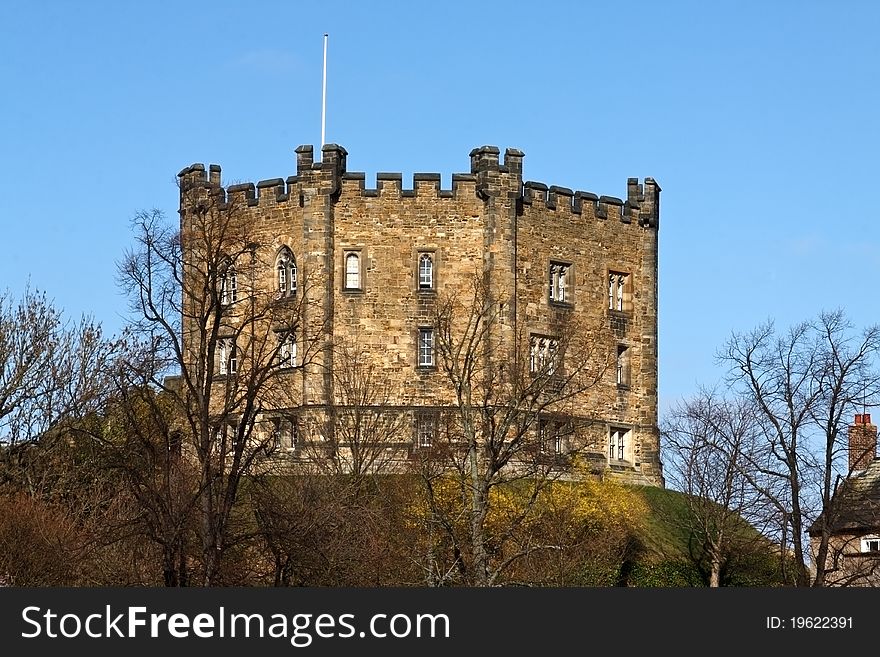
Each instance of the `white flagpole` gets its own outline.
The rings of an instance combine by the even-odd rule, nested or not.
[[[321,146],[325,145],[325,129],[326,107],[326,77],[327,55],[327,48],[328,34],[324,32],[323,57],[323,78],[322,101],[321,137]]]

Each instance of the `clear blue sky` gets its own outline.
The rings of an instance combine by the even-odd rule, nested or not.
[[[138,210],[158,208],[173,216],[177,209],[176,172],[194,162],[221,164],[225,182],[255,181],[295,174],[295,146],[320,143],[322,34],[329,32],[327,139],[347,148],[349,170],[366,172],[369,184],[379,171],[440,172],[447,188],[453,173],[469,170],[468,151],[485,143],[525,151],[525,179],[625,198],[626,177],[654,177],[663,188],[660,239],[660,408],[720,378],[713,354],[733,330],[746,330],[771,317],[783,326],[841,306],[859,327],[877,321],[878,291],[873,278],[880,256],[876,213],[880,44],[880,3],[778,0],[769,2],[401,2],[87,2],[4,0],[0,28],[0,161],[1,287],[18,294],[27,283],[44,290],[71,315],[92,314],[114,333],[127,308],[115,285],[115,264],[130,241],[129,220]]]

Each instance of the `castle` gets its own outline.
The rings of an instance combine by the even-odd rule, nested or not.
[[[500,388],[519,390],[540,379],[542,388],[530,400],[558,394],[529,428],[537,437],[535,452],[564,468],[567,454],[577,452],[594,471],[642,484],[663,485],[658,432],[658,236],[660,188],[652,178],[628,179],[625,200],[523,180],[523,152],[486,145],[470,152],[470,173],[452,174],[451,189],[441,189],[439,173],[416,173],[408,189],[399,173],[378,173],[376,188],[367,187],[364,173],[347,172],[345,148],[327,143],[316,162],[312,145],[296,148],[297,175],[223,187],[220,166],[195,164],[180,171],[181,229],[184,253],[195,250],[193,219],[213,197],[240,245],[227,254],[228,267],[198,274],[216,286],[219,303],[226,308],[229,339],[220,338],[214,363],[218,383],[243,370],[247,361],[269,358],[286,373],[285,398],[264,394],[265,414],[285,451],[305,461],[308,446],[328,442],[327,417],[355,403],[391,409],[406,421],[396,428],[395,449],[404,456],[428,452],[442,441],[444,417],[461,402],[462,379],[451,378],[448,363],[457,336],[491,336],[479,356],[496,363],[493,373],[514,363],[524,374],[521,383],[513,374],[484,387],[481,405]],[[590,346],[592,382],[567,389],[588,360],[572,345]],[[369,366],[380,393],[360,394],[352,381]],[[270,312],[253,312],[261,293]],[[484,333],[467,333],[473,325],[489,326]],[[450,324],[446,334],[440,324],[444,315]],[[196,275],[197,264],[184,277]]]

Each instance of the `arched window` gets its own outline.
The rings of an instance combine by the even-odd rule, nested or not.
[[[361,289],[360,274],[360,258],[358,253],[350,252],[345,255],[345,289]]]
[[[297,291],[297,267],[292,252],[287,247],[283,247],[276,258],[276,272],[279,297],[287,297],[294,296]]]
[[[434,285],[434,264],[432,255],[429,253],[422,253],[419,258],[418,269],[418,285],[419,289],[433,289]]]

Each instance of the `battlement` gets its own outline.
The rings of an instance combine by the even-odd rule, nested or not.
[[[504,162],[499,161],[500,149],[495,146],[485,145],[474,149],[470,153],[471,173],[476,174],[482,172],[495,171],[517,175],[521,175],[524,154],[520,149],[509,148],[505,150]]]
[[[560,214],[570,214],[572,219],[580,218],[618,221],[625,224],[635,223],[643,227],[657,228],[659,223],[659,196],[660,188],[652,178],[647,177],[644,186],[639,183],[637,178],[629,178],[627,182],[627,200],[605,195],[600,196],[588,191],[574,191],[567,187],[549,186],[541,182],[527,181],[523,183],[522,201],[524,206],[550,210]]]
[[[471,174],[452,174],[452,189],[441,189],[441,173],[414,173],[411,188],[403,187],[403,174],[396,172],[380,172],[376,174],[376,188],[366,188],[366,175],[362,172],[351,172],[344,174],[342,182],[342,194],[367,197],[378,197],[387,196],[403,198],[450,199],[474,199],[476,195],[476,177]]]
[[[518,180],[522,175],[524,153],[519,149],[507,148],[502,161],[499,147],[486,145],[473,149],[470,153],[470,173],[453,173],[451,189],[441,189],[441,173],[414,173],[411,188],[403,187],[403,173],[382,172],[376,173],[376,188],[367,188],[365,172],[346,172],[347,150],[336,144],[326,144],[321,148],[322,160],[315,163],[313,145],[301,145],[295,149],[297,172],[295,176],[222,186],[220,166],[212,164],[206,169],[204,164],[197,163],[183,169],[178,175],[182,191],[196,187],[214,190],[227,203],[234,202],[252,207],[281,204],[300,197],[300,184],[317,176],[329,182],[332,195],[437,199],[469,199],[486,197],[487,177],[494,174],[509,175]],[[569,215],[572,220],[584,219],[607,220],[657,229],[659,225],[659,187],[653,178],[645,177],[643,184],[636,178],[628,178],[626,199],[556,186],[548,186],[541,182],[527,181],[521,185],[521,200],[524,208],[552,211],[558,215]]]

